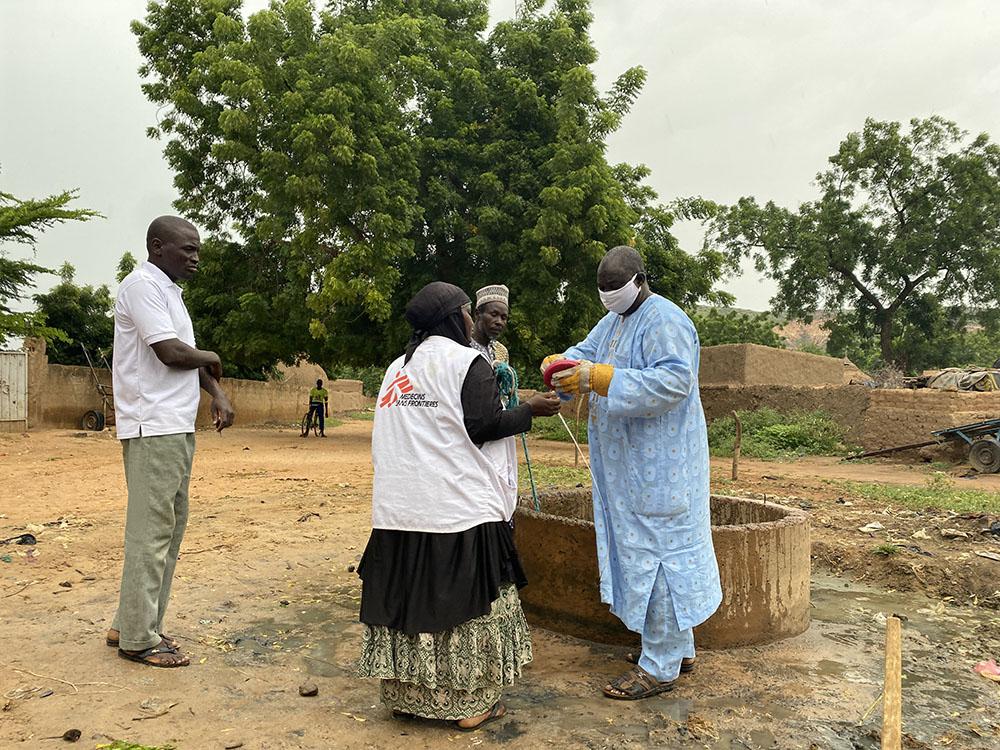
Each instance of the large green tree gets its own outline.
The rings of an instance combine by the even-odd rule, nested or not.
[[[710,308],[706,310],[696,310],[691,316],[699,335],[701,347],[717,345],[749,343],[785,349],[786,342],[774,329],[776,320],[769,314]]]
[[[594,292],[596,266],[605,249],[634,241],[666,290],[685,302],[708,296],[725,269],[722,254],[705,253],[689,262],[669,233],[670,214],[638,185],[645,168],[608,164],[604,144],[640,90],[645,74],[639,67],[625,72],[604,96],[597,92],[591,67],[597,55],[589,36],[591,17],[586,0],[525,1],[515,19],[497,24],[488,34],[487,0],[338,0],[319,12],[306,0],[279,0],[244,23],[237,0],[161,0],[134,26],[144,58],[145,93],[166,112],[151,134],[168,139],[165,149],[181,197],[177,208],[208,230],[200,273],[190,284],[187,297],[200,339],[240,365],[257,370],[304,355],[318,362],[383,362],[398,352],[406,336],[401,311],[412,292],[431,279],[445,279],[472,291],[482,284],[501,281],[511,286],[514,304],[508,339],[515,357],[535,357],[580,338],[603,311]]]
[[[733,260],[753,257],[759,270],[777,282],[778,291],[773,301],[775,311],[806,318],[818,308],[850,310],[860,336],[874,329],[882,361],[906,365],[906,352],[897,351],[897,325],[909,312],[918,313],[917,297],[926,294],[947,305],[992,307],[1000,301],[1000,148],[985,134],[970,138],[953,123],[939,117],[911,120],[907,130],[899,122],[866,121],[863,131],[849,134],[829,161],[830,167],[816,176],[820,196],[792,210],[747,197],[728,207],[697,199],[683,202],[685,212],[708,220],[708,244],[724,249]]]
[[[283,0],[243,21],[238,0],[167,0],[149,3],[146,21],[132,24],[146,63],[140,71],[149,79],[142,90],[166,112],[149,134],[168,139],[164,151],[180,195],[176,208],[214,235],[220,249],[235,243],[239,251],[215,256],[228,258],[223,279],[199,275],[209,299],[222,290],[231,298],[224,317],[206,324],[230,329],[242,317],[288,321],[261,364],[323,350],[335,341],[314,346],[309,333],[326,338],[332,311],[346,309],[365,321],[385,320],[391,311],[391,295],[399,280],[398,260],[413,251],[407,235],[419,211],[414,184],[417,175],[413,150],[405,125],[406,111],[396,102],[383,65],[395,37],[410,34],[404,22],[366,30],[349,24],[330,28],[329,17],[320,21],[307,0]],[[283,290],[295,303],[276,305],[274,290]],[[245,329],[231,342],[240,347]],[[192,313],[201,312],[194,293]],[[230,358],[243,352],[222,349]]]
[[[87,365],[87,360],[80,345],[85,346],[93,360],[99,364],[101,355],[107,356],[111,350],[114,332],[113,309],[113,300],[108,286],[77,285],[74,281],[75,268],[67,262],[59,270],[61,281],[47,293],[34,295],[35,308],[44,318],[46,324],[62,332],[64,337],[53,340],[47,347],[48,358],[51,363],[70,365]]]
[[[67,191],[39,199],[20,199],[9,193],[0,191],[0,346],[10,337],[39,336],[51,341],[59,336],[58,331],[45,323],[44,317],[36,312],[15,311],[11,306],[25,299],[29,289],[35,285],[35,276],[52,271],[24,258],[10,257],[3,245],[8,243],[26,246],[33,250],[39,234],[46,229],[67,221],[84,221],[101,216],[95,210],[70,208],[69,204],[77,197],[76,191]]]

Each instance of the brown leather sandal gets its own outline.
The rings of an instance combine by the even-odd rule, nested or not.
[[[162,642],[158,645],[140,652],[131,652],[118,648],[119,657],[145,665],[162,668],[174,668],[185,667],[190,664],[190,660],[187,656],[180,653],[176,647],[169,647]],[[179,660],[165,661],[154,658],[160,654],[169,654],[178,656]]]
[[[672,690],[674,686],[674,681],[660,682],[639,666],[635,666],[630,670],[612,681],[602,689],[606,697],[617,700],[638,700],[654,696]]]

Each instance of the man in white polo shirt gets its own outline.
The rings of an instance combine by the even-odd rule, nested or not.
[[[150,223],[146,239],[148,259],[122,280],[115,304],[113,372],[117,434],[122,443],[128,495],[124,562],[118,610],[106,640],[124,658],[156,667],[182,667],[191,663],[172,638],[163,634],[163,621],[180,546],[188,516],[188,492],[195,442],[195,421],[202,387],[212,396],[211,416],[218,432],[233,424],[234,412],[218,381],[223,374],[218,354],[196,349],[193,328],[177,282],[191,278],[199,263],[200,237],[194,226],[180,217],[162,216]]]

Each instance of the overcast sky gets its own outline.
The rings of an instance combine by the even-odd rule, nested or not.
[[[846,133],[861,128],[866,117],[905,120],[939,113],[973,132],[987,130],[1000,138],[1000,3],[995,0],[728,0],[596,0],[592,33],[601,56],[595,70],[604,89],[628,66],[643,65],[649,74],[645,89],[620,131],[609,140],[610,160],[647,163],[653,170],[651,183],[664,199],[700,194],[726,203],[747,194],[792,206],[815,195],[812,180]],[[161,157],[161,144],[144,137],[156,113],[140,92],[137,71],[140,60],[128,22],[144,14],[145,0],[0,0],[0,190],[22,197],[40,197],[69,187],[81,190],[77,205],[98,210],[108,218],[48,230],[38,245],[38,262],[55,268],[68,259],[83,283],[113,283],[115,264],[126,249],[140,257],[145,228],[152,217],[171,211],[172,177]],[[726,285],[743,308],[766,309],[773,288],[750,269]],[[701,246],[698,226],[681,226],[677,232],[687,250]],[[514,0],[494,0],[491,5],[497,19],[513,14]],[[265,0],[248,0],[247,8],[263,8]],[[52,286],[53,277],[41,278],[40,289]]]

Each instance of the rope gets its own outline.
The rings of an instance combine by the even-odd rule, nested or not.
[[[589,471],[591,470],[589,461],[583,453],[576,436],[573,431],[569,426],[564,417],[559,412],[558,416],[567,432],[570,436],[573,443],[580,458],[582,458]]]
[[[513,408],[519,405],[518,386],[518,378],[516,372],[507,362],[496,362],[495,369],[501,399],[507,409]],[[530,481],[535,512],[540,512],[540,503],[526,440],[526,435],[522,432],[521,439]]]

